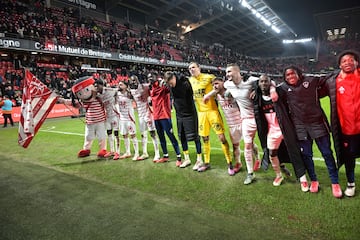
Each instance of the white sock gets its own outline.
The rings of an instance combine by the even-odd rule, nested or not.
[[[142,135],[142,150],[143,154],[147,154],[147,146],[148,136],[147,132],[143,132]]]
[[[134,149],[134,155],[139,155],[139,152],[138,141],[136,137],[132,137],[132,141]]]
[[[155,156],[158,156],[159,158],[160,154],[159,149],[159,145],[158,140],[156,136],[152,137],[152,140],[154,147]]]
[[[305,173],[304,175],[300,177],[300,182],[307,182],[307,179]]]
[[[247,172],[250,174],[253,173],[253,154],[252,150],[245,149],[244,152],[245,159],[247,168]]]
[[[125,152],[126,154],[130,154],[130,141],[129,137],[124,137]]]
[[[114,139],[112,134],[111,134],[109,135],[108,136],[108,140],[110,148],[110,151],[113,152],[114,152]]]

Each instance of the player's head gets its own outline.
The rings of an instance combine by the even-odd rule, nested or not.
[[[196,77],[201,73],[201,69],[198,63],[194,62],[192,62],[190,63],[188,68],[191,75],[192,76]]]
[[[94,85],[96,90],[100,93],[104,92],[103,91],[103,88],[105,84],[103,80],[99,79],[95,81]]]
[[[122,91],[126,91],[128,87],[128,84],[130,84],[126,81],[120,81],[118,87],[119,85],[119,90]]]
[[[164,78],[165,82],[171,87],[175,87],[176,85],[176,77],[175,73],[171,71],[167,71],[166,73],[165,71]]]
[[[239,84],[242,79],[241,73],[240,72],[240,68],[237,64],[233,63],[232,64],[228,64],[226,68],[226,79],[229,80],[233,81],[235,84]]]
[[[158,75],[156,72],[152,72],[148,73],[147,77],[148,81],[152,84],[157,81]]]
[[[139,84],[139,80],[137,76],[136,75],[132,75],[131,77],[130,75],[129,82],[129,87],[132,89],[137,89]]]
[[[263,75],[261,75],[258,82],[259,87],[262,92],[268,94],[270,91],[270,78],[265,74]]]
[[[221,92],[225,90],[224,85],[224,79],[220,77],[214,77],[216,78],[212,79],[212,85],[214,90],[218,92]]]
[[[341,70],[346,73],[351,73],[355,71],[358,67],[359,61],[359,55],[356,51],[350,50],[346,50],[342,52],[341,52],[338,57],[338,63]]]
[[[284,69],[283,75],[284,79],[288,84],[292,85],[296,85],[298,82],[298,81],[303,79],[303,75],[301,70],[298,68],[294,66],[289,66]]]

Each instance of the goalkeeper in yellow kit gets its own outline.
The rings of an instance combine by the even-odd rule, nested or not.
[[[188,68],[191,75],[190,79],[189,79],[192,86],[194,97],[196,104],[198,113],[199,127],[199,135],[203,138],[203,143],[204,163],[201,161],[197,161],[193,168],[193,170],[200,172],[207,171],[210,167],[210,143],[209,139],[210,131],[210,127],[214,130],[222,144],[222,149],[225,155],[226,160],[228,164],[229,169],[233,168],[232,164],[232,160],[229,148],[229,145],[225,137],[224,132],[224,124],[219,111],[214,97],[211,97],[208,101],[204,102],[203,97],[212,90],[212,79],[216,77],[211,74],[206,74],[201,72],[199,64],[195,62],[191,62]]]

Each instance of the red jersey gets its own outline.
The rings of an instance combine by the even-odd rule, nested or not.
[[[150,92],[151,100],[152,100],[153,116],[154,120],[166,119],[170,119],[171,117],[170,93],[170,89],[165,86],[159,86],[159,82],[154,82],[156,83],[152,84],[152,88]]]
[[[360,69],[356,69],[352,74],[346,74],[340,73],[336,80],[336,94],[337,110],[342,132],[347,135],[360,134]]]

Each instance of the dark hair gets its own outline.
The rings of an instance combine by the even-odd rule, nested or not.
[[[148,73],[147,78],[149,80],[156,81],[157,79],[158,73],[154,71]]]
[[[263,77],[264,78],[265,78],[269,81],[271,81],[270,77],[266,74],[262,74],[259,78],[259,79]]]
[[[302,80],[304,77],[302,72],[298,67],[294,66],[289,66],[285,68],[283,72],[283,77],[285,81],[286,77],[286,71],[290,69],[294,70],[297,74],[298,75],[300,80]]]
[[[347,49],[349,50],[345,50],[341,52],[338,56],[338,65],[340,65],[341,59],[343,56],[348,55],[352,55],[357,62],[359,62],[359,56],[358,52],[357,52],[354,50]]]
[[[104,86],[104,81],[99,79],[95,81],[95,84]]]
[[[164,80],[167,82],[168,81],[175,76],[176,76],[174,72],[170,71],[166,71],[168,72],[165,72],[164,76]]]
[[[224,79],[220,77],[216,77],[214,78],[213,78],[211,82],[213,83],[215,81],[220,81],[224,82]]]
[[[129,86],[129,82],[125,80],[124,80],[120,82],[124,83],[125,86],[126,84],[127,88]]]

